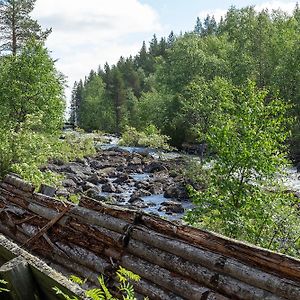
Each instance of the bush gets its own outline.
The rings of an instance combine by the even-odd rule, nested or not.
[[[169,150],[171,150],[171,148],[168,143],[168,142],[170,138],[166,135],[162,135],[158,129],[153,125],[149,125],[145,130],[144,132],[137,131],[135,128],[126,126],[125,130],[122,135],[119,145],[133,146],[148,147],[156,149]]]

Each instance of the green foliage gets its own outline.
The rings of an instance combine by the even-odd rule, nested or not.
[[[228,91],[220,98],[222,111],[216,122],[207,133],[207,139],[217,155],[210,173],[210,184],[205,191],[198,192],[190,188],[190,192],[197,207],[187,215],[187,220],[202,227],[219,232],[228,236],[248,241],[274,250],[286,252],[298,256],[298,248],[295,243],[298,239],[299,225],[295,198],[290,195],[280,192],[280,187],[275,181],[276,172],[286,165],[284,142],[288,135],[285,125],[287,121],[286,116],[287,106],[284,102],[277,99],[270,99],[266,91],[258,90],[253,83],[249,82],[244,88],[237,88],[233,86],[227,85]],[[269,186],[276,187],[275,192],[268,191]]]
[[[168,137],[164,135],[160,134],[159,130],[153,125],[149,125],[149,126],[145,128],[144,132],[140,132],[135,129],[136,128],[130,127],[126,127],[125,131],[123,132],[122,137],[119,143],[120,145],[133,146],[138,146],[154,148],[156,149],[171,150],[171,148],[168,144],[169,137]]]
[[[119,293],[123,300],[136,300],[134,288],[130,282],[134,281],[136,282],[140,280],[140,276],[120,266],[117,272],[116,272],[118,284],[117,289]],[[99,288],[90,289],[85,291],[85,294],[87,298],[95,300],[118,300],[112,294],[107,286],[107,284],[103,275],[98,277],[98,281],[100,286]],[[77,296],[72,298],[61,291],[57,286],[53,288],[57,295],[61,295],[67,300],[78,300]],[[82,285],[86,282],[77,276],[71,275],[70,280],[80,285]]]
[[[36,21],[32,19],[30,15],[34,7],[36,0],[2,0],[0,3],[0,28],[1,26],[0,39],[1,44],[0,47],[0,51],[11,51],[15,55],[17,51],[21,49],[27,41],[33,38],[43,40],[48,36],[51,30],[47,30],[43,32],[40,26]]]
[[[0,293],[3,292],[9,292],[9,290],[0,286]],[[2,285],[6,285],[8,282],[4,280],[0,279],[0,284]]]
[[[55,70],[54,62],[50,57],[47,51],[40,42],[30,41],[22,50],[20,54],[16,56],[8,56],[4,58],[3,66],[0,71],[0,103],[1,107],[0,116],[0,127],[15,131],[19,131],[23,123],[27,123],[33,131],[52,133],[62,127],[63,119],[63,114],[65,106],[63,98],[63,87],[64,81],[61,75]]]

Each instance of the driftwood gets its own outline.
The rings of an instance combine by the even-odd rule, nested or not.
[[[140,275],[142,280],[134,284],[136,291],[153,299],[247,299],[251,300],[268,299],[300,299],[300,261],[289,257],[233,240],[205,231],[173,223],[136,211],[105,205],[87,197],[82,197],[79,206],[69,203],[63,203],[45,195],[34,193],[34,187],[13,176],[7,176],[3,183],[0,183],[0,231],[17,242],[22,244],[54,266],[67,274],[73,273],[87,278],[92,283],[97,284],[97,277],[102,273],[114,280],[114,272],[120,265]]]

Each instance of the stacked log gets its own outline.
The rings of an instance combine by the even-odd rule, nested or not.
[[[83,196],[78,206],[68,202],[64,203],[35,192],[32,186],[13,176],[7,176],[0,185],[0,232],[6,235],[60,269],[87,278],[90,282],[97,283],[97,277],[100,273],[112,278],[119,264],[141,276],[142,280],[134,284],[137,292],[154,299],[300,299],[300,261],[284,255],[279,254],[223,237],[216,234],[186,226],[180,225],[140,212],[106,205]]]

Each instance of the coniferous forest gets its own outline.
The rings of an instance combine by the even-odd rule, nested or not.
[[[295,160],[299,160],[300,138],[299,131],[300,105],[299,101],[300,91],[299,81],[300,77],[300,11],[297,4],[291,16],[281,11],[272,11],[264,10],[257,13],[253,6],[240,9],[232,7],[218,23],[213,16],[208,16],[203,20],[197,19],[193,30],[176,36],[172,31],[169,36],[158,39],[155,34],[148,46],[144,41],[138,54],[133,57],[121,57],[115,66],[104,65],[95,70],[91,70],[84,80],[80,80],[74,84],[71,109],[71,121],[88,131],[97,130],[120,134],[128,125],[142,131],[150,124],[154,125],[164,134],[170,136],[172,145],[180,148],[182,144],[200,142],[207,139],[206,134],[211,126],[216,125],[220,116],[218,112],[222,101],[217,95],[223,92],[227,85],[229,93],[232,89],[243,89],[250,82],[259,90],[267,91],[267,99],[277,98],[283,100],[288,105],[288,115],[294,120],[290,125],[293,133],[287,139],[289,154]]]

